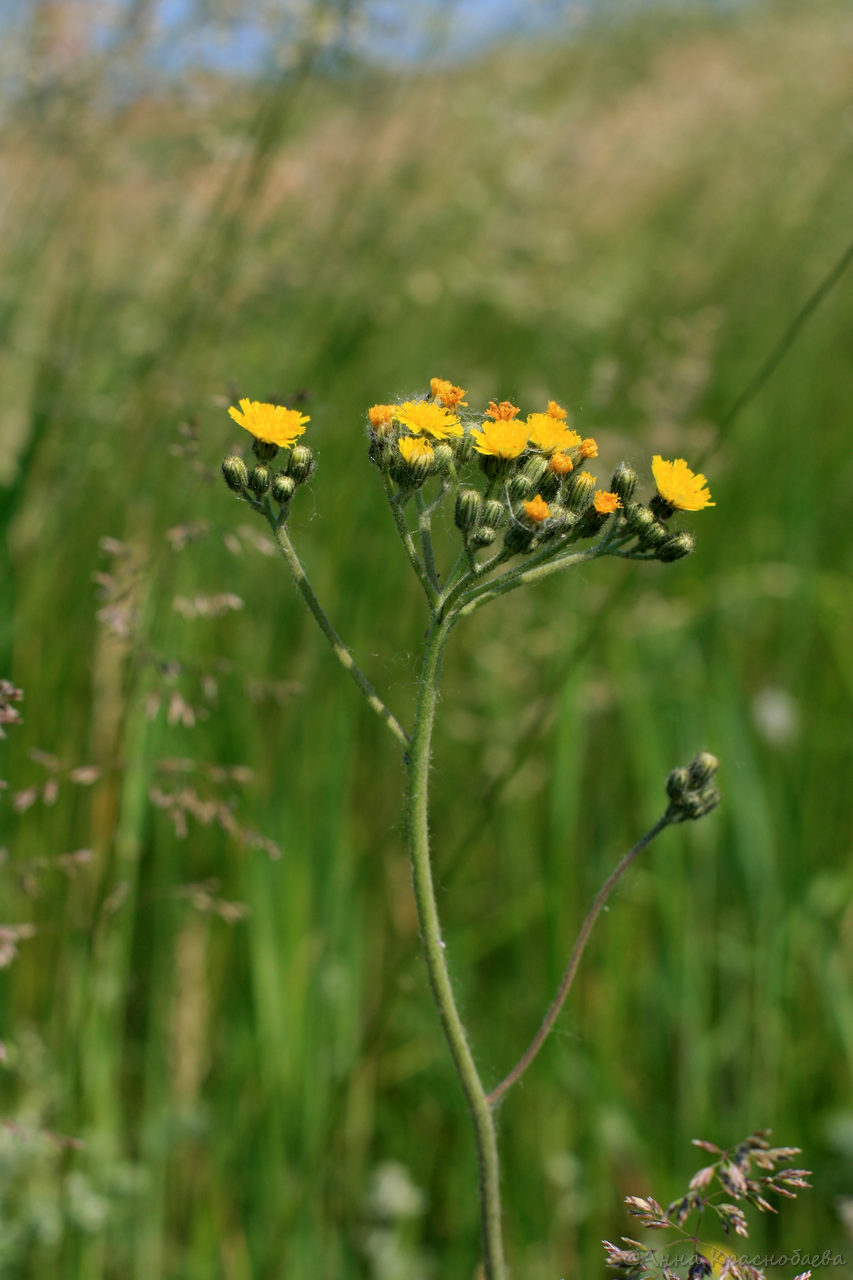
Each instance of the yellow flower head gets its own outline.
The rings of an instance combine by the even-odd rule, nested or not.
[[[654,455],[652,462],[652,470],[660,496],[672,507],[684,510],[697,511],[709,506],[714,506],[707,485],[706,477],[702,474],[694,474],[687,465],[685,459],[665,460],[659,455]]]
[[[439,440],[462,436],[463,429],[458,417],[442,406],[426,401],[408,401],[394,408],[394,418],[415,434],[425,434]]]
[[[558,449],[564,452],[580,443],[580,435],[566,427],[564,423],[548,413],[534,413],[529,415],[526,421],[529,441],[537,448],[546,451]]]
[[[447,409],[454,409],[459,405],[467,408],[467,403],[462,398],[466,393],[464,389],[454,385],[450,381],[434,377],[430,381],[430,386],[432,397]]]
[[[490,417],[496,421],[508,421],[514,419],[519,412],[519,407],[506,400],[497,403],[493,400],[490,400],[486,416]]]
[[[558,451],[552,455],[549,464],[550,470],[555,474],[561,476],[567,474],[573,470],[573,464],[572,460],[567,454]]]
[[[525,501],[523,504],[526,515],[537,524],[541,523],[550,516],[550,510],[547,504],[539,493],[531,500]]]
[[[600,514],[610,515],[617,509],[622,507],[622,503],[617,494],[609,491],[597,491],[594,496],[593,503],[595,510]]]
[[[430,442],[422,438],[412,437],[403,437],[398,440],[398,448],[404,460],[408,463],[421,457],[432,458],[434,454],[434,450]]]
[[[579,455],[581,459],[593,458],[598,456],[598,445],[594,438],[587,438],[580,441],[579,451]]]
[[[228,411],[233,420],[261,441],[283,447],[290,447],[305,431],[305,424],[310,420],[309,416],[300,414],[297,410],[288,409],[282,406],[245,399],[239,400],[240,410],[230,407]]]
[[[554,400],[550,400],[545,411],[548,415],[555,419],[564,421],[567,417],[567,411],[556,402]]]
[[[528,435],[526,424],[510,420],[484,421],[481,430],[474,429],[471,434],[474,449],[481,454],[503,459],[512,459],[517,457],[526,449]]]
[[[587,487],[594,486],[596,482],[596,477],[591,475],[587,472],[583,471],[579,471],[575,478],[575,483],[579,485],[583,485]]]
[[[377,404],[368,409],[368,415],[370,423],[374,428],[385,427],[390,426],[395,412],[395,406],[387,404]]]

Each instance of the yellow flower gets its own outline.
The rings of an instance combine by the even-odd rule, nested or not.
[[[595,510],[600,514],[608,515],[612,513],[617,509],[622,507],[622,503],[617,494],[609,491],[597,491],[594,496],[593,503]]]
[[[398,448],[404,460],[409,464],[415,459],[423,457],[431,459],[434,454],[433,446],[425,439],[414,437],[404,437],[398,440]]]
[[[575,478],[575,483],[579,485],[590,486],[594,486],[596,482],[596,477],[591,475],[587,472],[583,471],[579,471]]]
[[[493,400],[490,400],[486,416],[490,417],[496,421],[509,421],[516,417],[519,412],[519,407],[514,405],[508,400],[497,403]]]
[[[561,476],[573,471],[573,463],[571,458],[566,454],[558,451],[552,455],[549,464],[550,470],[555,474]]]
[[[261,441],[283,447],[290,447],[305,431],[304,424],[311,420],[309,416],[303,415],[296,410],[288,409],[282,406],[245,399],[239,400],[240,410],[230,407],[228,411],[233,420]]]
[[[377,404],[368,409],[369,421],[374,428],[378,428],[384,426],[390,426],[395,410],[395,406],[386,404]]]
[[[706,477],[702,474],[694,474],[687,465],[685,459],[665,460],[659,455],[654,455],[652,462],[652,470],[660,496],[672,507],[690,511],[698,511],[708,506],[714,506],[707,485]]]
[[[557,449],[564,452],[581,443],[580,436],[551,414],[545,413],[534,413],[527,416],[526,423],[529,441],[537,448],[546,451]]]
[[[454,385],[450,381],[434,377],[430,381],[431,394],[441,405],[448,409],[454,409],[459,405],[467,408],[467,403],[462,398],[466,393],[464,389]]]
[[[567,419],[567,411],[556,402],[550,399],[545,412],[554,419],[563,420]]]
[[[512,459],[518,457],[527,446],[527,428],[524,423],[508,420],[484,421],[481,431],[474,429],[471,434],[474,449],[481,454],[504,459]]]
[[[524,509],[528,517],[536,523],[539,524],[550,516],[550,510],[547,504],[539,493],[536,497],[523,503]]]
[[[442,406],[426,401],[408,401],[394,408],[394,418],[415,434],[424,433],[438,440],[462,436],[463,429],[458,417]]]
[[[579,458],[584,459],[593,458],[598,456],[598,445],[594,438],[587,438],[580,441],[579,452]]]

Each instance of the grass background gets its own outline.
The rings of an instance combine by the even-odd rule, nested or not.
[[[756,1249],[850,1252],[837,1201],[853,1192],[853,932],[849,758],[853,662],[849,645],[853,275],[837,282],[765,388],[723,429],[728,410],[848,243],[853,192],[853,16],[847,4],[823,1],[600,22],[539,44],[505,43],[464,62],[388,69],[330,56],[311,28],[282,71],[252,80],[196,71],[169,85],[145,70],[134,29],[111,56],[69,48],[60,6],[34,12],[25,55],[5,89],[1,186],[0,671],[26,690],[25,723],[2,742],[3,922],[32,927],[0,981],[5,1061],[0,1078],[0,1276],[142,1280],[472,1276],[478,1256],[472,1142],[423,978],[402,832],[402,773],[396,747],[333,663],[284,573],[216,475],[220,457],[239,441],[224,408],[238,395],[304,397],[320,467],[293,514],[293,536],[333,620],[397,714],[410,717],[424,612],[364,452],[364,407],[423,387],[434,373],[533,410],[554,395],[601,445],[600,475],[625,456],[643,469],[652,451],[702,462],[718,506],[693,517],[698,552],[677,566],[600,564],[497,603],[456,634],[447,665],[433,781],[436,867],[452,969],[486,1081],[497,1081],[527,1042],[557,982],[578,921],[615,859],[660,812],[665,773],[704,746],[722,757],[723,807],[699,826],[668,832],[625,882],[597,930],[560,1029],[501,1113],[507,1237],[515,1275],[533,1280],[604,1273],[599,1240],[628,1231],[623,1194],[675,1195],[698,1163],[690,1137],[729,1143],[758,1126],[804,1148],[816,1189],[757,1231]],[[179,602],[229,595],[206,617]]]

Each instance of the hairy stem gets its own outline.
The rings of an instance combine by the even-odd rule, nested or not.
[[[610,894],[627,869],[637,857],[672,820],[667,813],[625,854],[600,889],[580,929],[557,992],[539,1028],[525,1053],[502,1081],[492,1090],[487,1099],[490,1106],[494,1107],[512,1085],[519,1080],[541,1049],[559,1014],[570,990],[586,945],[593,928]]]
[[[396,528],[409,560],[423,588],[432,609],[434,609],[439,595],[438,591],[433,585],[417,553],[413,537],[406,521],[401,495],[395,493],[390,477],[386,474],[384,478],[386,494]]]
[[[428,781],[431,745],[443,653],[451,627],[448,623],[436,622],[428,637],[419,690],[415,722],[407,760],[408,772],[407,809],[414,892],[430,985],[460,1083],[468,1103],[474,1131],[478,1160],[483,1256],[486,1280],[506,1280],[501,1224],[498,1152],[494,1119],[468,1043],[468,1039],[455,1002],[442,941],[430,861],[428,811]]]
[[[277,545],[292,574],[298,589],[341,665],[348,673],[372,708],[380,717],[400,744],[406,749],[409,745],[409,736],[396,718],[378,695],[345,646],[316,597],[284,526],[279,527],[271,513],[265,512]]]

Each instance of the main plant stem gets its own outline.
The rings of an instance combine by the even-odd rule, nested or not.
[[[419,688],[416,717],[407,758],[407,808],[414,891],[429,981],[456,1070],[467,1100],[474,1129],[478,1160],[483,1257],[486,1280],[506,1280],[501,1224],[499,1169],[495,1123],[455,1002],[442,942],[429,853],[428,786],[431,744],[442,659],[450,628],[447,620],[436,620],[428,636]]]

